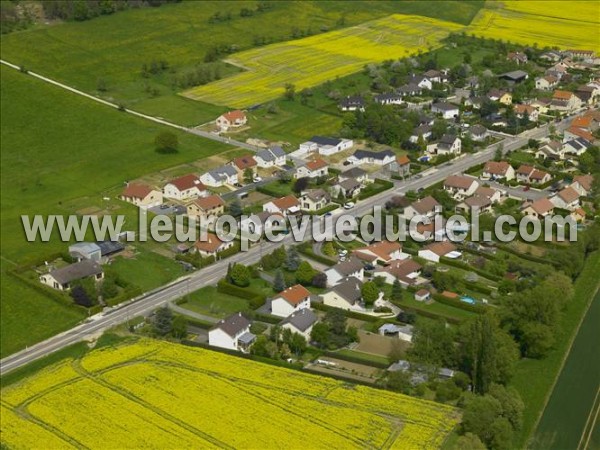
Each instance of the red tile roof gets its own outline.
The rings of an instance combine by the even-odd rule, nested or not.
[[[193,174],[190,174],[183,176],[170,181],[166,184],[171,184],[175,186],[179,191],[184,191],[196,187],[200,190],[205,190],[206,188],[197,176]]]
[[[595,140],[593,134],[581,128],[580,128],[572,126],[568,128],[568,132],[577,136],[583,138],[589,142],[593,142]]]
[[[439,256],[443,256],[457,249],[455,245],[448,241],[444,241],[440,242],[437,242],[430,244],[423,249],[425,250],[429,250],[438,255]]]
[[[297,198],[292,195],[287,196],[272,200],[272,202],[275,206],[281,210],[286,210],[292,207],[297,206],[300,204]]]
[[[255,167],[257,164],[253,156],[249,155],[241,157],[235,158],[233,160],[234,165],[240,170],[246,170],[244,169]]]
[[[574,95],[572,92],[560,90],[555,90],[553,96],[554,100],[568,100]]]
[[[207,253],[211,253],[217,251],[219,247],[224,243],[220,240],[216,234],[211,233],[207,233],[206,240],[199,240],[195,242],[194,246],[197,250],[206,252]]]
[[[316,159],[310,161],[306,163],[306,167],[311,171],[313,171],[318,170],[327,166],[328,165],[326,161],[320,158],[316,158]]]
[[[593,180],[593,176],[588,174],[584,175],[581,175],[574,177],[573,182],[574,183],[576,182],[586,190],[586,191],[590,191],[592,187]]]
[[[397,156],[396,160],[399,165],[405,165],[410,163],[410,159],[405,155],[399,155],[401,156]]]
[[[216,195],[209,195],[209,196],[197,199],[193,201],[193,204],[197,205],[200,209],[204,210],[208,210],[220,206],[224,206],[225,203],[220,196]]]
[[[488,161],[485,165],[484,172],[490,173],[496,175],[505,175],[510,167],[509,163],[505,161],[498,161],[500,162],[492,161]]]
[[[150,186],[143,184],[138,184],[130,183],[123,191],[121,195],[124,197],[132,198],[143,199],[153,190]]]
[[[278,295],[292,305],[297,305],[310,296],[310,292],[306,288],[301,285],[297,284],[284,290]]]
[[[223,114],[223,117],[227,119],[228,121],[233,122],[237,120],[244,120],[246,117],[245,113],[240,110],[234,110]]]
[[[444,182],[444,187],[449,187],[454,188],[465,189],[465,190],[469,189],[476,180],[472,178],[464,176],[457,175],[453,175],[446,178]]]

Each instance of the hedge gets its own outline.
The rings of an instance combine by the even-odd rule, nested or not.
[[[482,313],[485,309],[485,307],[481,305],[474,305],[461,301],[462,300],[447,297],[440,294],[433,294],[432,297],[434,300],[440,303],[468,311],[478,313]]]
[[[260,293],[244,288],[236,286],[230,283],[223,279],[221,279],[217,284],[217,290],[218,292],[234,296],[240,298],[248,300],[251,308],[256,309],[263,305],[266,300],[266,296]]]
[[[456,260],[444,257],[440,257],[440,262],[445,264],[451,266],[474,272],[488,279],[495,281],[501,281],[503,277],[491,274],[490,273],[470,265]]]
[[[433,319],[438,320],[442,319],[443,320],[450,323],[457,324],[461,323],[461,319],[444,315],[428,310],[423,309],[415,306],[407,306],[399,302],[391,302],[406,312],[412,312],[412,313]]]
[[[254,320],[271,324],[278,324],[281,322],[282,318],[266,314],[258,313],[254,313],[254,317],[253,315]]]
[[[336,264],[336,261],[326,257],[326,256],[315,254],[309,242],[298,246],[297,247],[298,252],[316,261],[328,266],[332,266]]]
[[[373,183],[368,186],[358,195],[358,199],[361,200],[367,199],[384,191],[390,189],[394,187],[394,183],[390,181],[376,178]]]
[[[303,214],[306,215],[315,216],[319,216],[325,214],[334,210],[338,209],[340,205],[338,204],[330,204],[316,211],[303,211]]]
[[[208,322],[202,321],[201,321],[195,318],[193,318],[187,315],[178,313],[180,315],[184,316],[186,320],[188,325],[191,325],[196,327],[199,328],[207,330],[213,327],[216,324]]]
[[[311,303],[311,307],[315,309],[327,312],[328,311],[342,311],[347,318],[351,318],[368,322],[375,322],[381,319],[381,317],[374,316],[353,311],[346,310],[327,305],[320,303],[314,302],[316,303]]]
[[[478,284],[478,283],[465,280],[462,281],[462,282],[464,286],[468,289],[490,296],[491,295],[493,291],[491,288]]]
[[[522,253],[504,244],[497,244],[497,247],[501,250],[514,255],[523,259],[538,263],[545,264],[552,264],[552,262],[546,259],[532,255]]]
[[[389,366],[389,364],[381,363],[357,356],[355,356],[333,352],[331,351],[324,351],[323,356],[329,357],[346,361],[359,364],[366,365],[382,369],[387,369]]]

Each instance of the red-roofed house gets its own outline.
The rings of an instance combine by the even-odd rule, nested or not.
[[[311,304],[310,297],[310,291],[301,285],[297,284],[282,291],[273,298],[271,302],[271,314],[280,317],[288,317],[293,313],[302,309],[310,308]]]
[[[552,109],[560,111],[573,111],[581,107],[582,103],[581,99],[572,92],[560,90],[555,90],[553,96],[552,100],[550,105]]]
[[[575,189],[571,187],[567,187],[558,192],[557,194],[550,198],[550,200],[556,207],[572,211],[579,207],[580,204],[579,199],[579,194]]]
[[[371,263],[372,264],[379,262],[386,264],[396,260],[402,260],[410,257],[408,254],[402,252],[402,245],[398,242],[384,241],[380,241],[365,247],[354,250],[354,255],[360,259]]]
[[[451,175],[445,179],[443,186],[445,191],[449,192],[454,199],[459,201],[473,194],[479,186],[479,184],[476,179],[462,175]]]
[[[295,174],[295,178],[301,178],[306,177],[313,178],[328,175],[328,165],[326,161],[320,158],[316,158],[316,159],[309,161],[303,166],[297,167]]]
[[[272,213],[279,213],[285,216],[289,214],[294,214],[300,212],[300,203],[298,199],[292,195],[288,195],[268,202],[263,205],[263,210]]]
[[[514,169],[508,162],[504,161],[488,161],[485,165],[481,177],[483,179],[499,179],[503,178],[509,181],[515,178],[515,173]]]
[[[235,241],[223,241],[215,234],[211,233],[207,233],[206,239],[199,239],[194,245],[194,249],[203,257],[215,256],[216,257],[218,253],[233,247]]]
[[[425,247],[418,252],[418,256],[429,261],[438,263],[441,257],[445,257],[455,259],[460,257],[461,253],[457,249],[455,245],[448,241],[441,242],[435,242]]]
[[[195,218],[203,218],[207,219],[212,217],[216,217],[224,213],[225,203],[219,195],[211,195],[206,197],[200,198],[195,200],[187,206],[187,216]]]
[[[530,203],[526,203],[523,209],[522,208],[522,213],[527,216],[532,216],[539,219],[545,217],[554,213],[554,204],[547,198],[542,198]]]
[[[396,157],[395,161],[394,161],[388,165],[390,172],[403,177],[410,174],[410,159],[405,155],[401,155]]]
[[[238,173],[238,179],[243,181],[244,173],[247,169],[251,170],[253,175],[256,175],[257,169],[257,163],[252,155],[241,156],[243,157],[234,158],[230,164],[235,168]]]
[[[592,175],[587,174],[585,175],[580,175],[575,177],[571,186],[574,189],[582,196],[586,196],[590,193],[592,189],[593,179]]]
[[[526,114],[530,121],[537,122],[539,117],[539,113],[537,109],[530,105],[517,104],[514,108],[515,115],[519,118],[523,118]]]
[[[247,118],[244,112],[238,110],[234,110],[224,114],[220,116],[216,119],[216,124],[222,131],[226,131],[230,128],[240,127],[247,123]]]
[[[165,197],[179,200],[191,199],[206,196],[208,193],[205,186],[195,174],[189,174],[170,181],[163,187],[163,194]]]
[[[131,203],[143,209],[159,206],[163,200],[163,194],[158,190],[154,189],[147,185],[141,184],[129,183],[120,196],[121,200]]]

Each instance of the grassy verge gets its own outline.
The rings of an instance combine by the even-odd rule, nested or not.
[[[523,448],[530,437],[542,413],[563,363],[573,341],[574,334],[591,300],[600,279],[600,252],[596,252],[587,258],[584,269],[575,284],[575,296],[564,312],[561,321],[561,325],[556,337],[556,346],[546,358],[541,360],[523,359],[517,365],[515,374],[510,384],[518,390],[525,404],[522,430],[516,438],[514,447]]]
[[[219,292],[215,286],[207,286],[185,297],[183,301],[179,305],[183,308],[187,309],[191,311],[216,317],[224,317],[235,312],[247,310],[249,307],[248,301],[244,299],[223,293]]]
[[[344,355],[364,362],[364,364],[374,363],[386,365],[389,364],[389,359],[386,357],[363,352],[354,350],[344,349],[334,353]]]

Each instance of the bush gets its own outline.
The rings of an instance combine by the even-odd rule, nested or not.
[[[162,153],[176,153],[178,149],[178,140],[177,135],[172,132],[168,131],[162,131],[156,136],[155,140],[155,144],[157,152]]]
[[[240,298],[248,300],[249,304],[252,309],[257,309],[265,303],[266,299],[265,295],[251,290],[239,287],[227,282],[227,281],[223,279],[218,282],[217,287],[218,292],[234,296]]]
[[[358,197],[359,200],[363,200],[369,198],[382,192],[389,189],[393,188],[394,184],[393,182],[386,180],[379,179],[375,179],[374,183],[370,184],[362,190]]]

